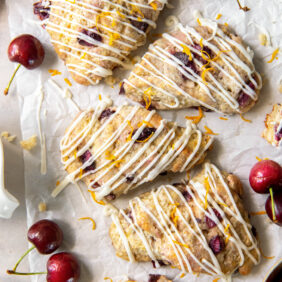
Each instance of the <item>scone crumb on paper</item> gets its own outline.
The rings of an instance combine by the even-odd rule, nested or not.
[[[110,86],[115,86],[113,85],[117,83],[117,78],[116,78],[112,76],[109,76],[105,78],[105,80],[106,84]]]
[[[259,36],[259,40],[261,45],[266,46],[267,44],[268,43],[266,34],[260,33]]]
[[[47,206],[45,202],[41,202],[38,204],[38,208],[39,212],[43,212],[47,210]]]
[[[112,214],[116,214],[118,213],[118,209],[113,205],[109,203],[107,203],[104,207],[103,213],[105,214],[103,215],[108,217],[112,215]]]
[[[3,131],[2,133],[1,131],[1,137],[3,137],[6,141],[11,142],[12,142],[16,139],[16,135],[9,135],[11,134],[7,131]]]
[[[34,135],[32,136],[28,139],[21,141],[20,144],[22,148],[29,151],[34,148],[37,144],[37,137],[38,136]]]

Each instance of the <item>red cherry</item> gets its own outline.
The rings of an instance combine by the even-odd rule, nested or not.
[[[15,38],[10,44],[8,48],[8,54],[9,60],[13,62],[17,62],[24,66],[28,69],[32,69],[36,68],[40,65],[42,64],[44,57],[45,54],[44,49],[41,43],[38,39],[31,35],[27,34],[23,34]]]
[[[273,195],[273,209],[272,206],[271,194],[267,199],[267,200],[265,204],[265,209],[267,213],[267,214],[272,221],[278,225],[282,226],[282,192],[280,191],[278,192],[274,192]],[[273,213],[272,211],[274,209],[275,216],[274,218]]]
[[[28,231],[28,240],[32,243],[34,244],[38,251],[42,254],[49,254],[53,252],[60,247],[61,244],[63,239],[63,233],[59,226],[54,222],[50,220],[45,219],[37,222],[30,227]]]
[[[22,65],[28,69],[32,69],[36,68],[41,65],[44,59],[45,53],[44,49],[41,43],[38,39],[33,36],[29,34],[24,34],[15,38],[10,44],[8,48],[8,57],[10,61],[19,63],[19,64],[14,73],[9,83],[7,88],[4,90],[4,94],[7,95],[9,90],[10,85],[16,73],[21,65]]]
[[[269,188],[276,188],[282,187],[282,167],[277,163],[271,160],[264,160],[259,162],[254,165],[250,172],[249,179],[250,184],[254,191],[258,193],[268,193]]]
[[[74,282],[78,281],[78,280],[80,276],[80,267],[78,263],[76,258],[71,254],[66,252],[62,252],[53,255],[50,257],[47,263],[47,282],[63,282],[70,281]]]

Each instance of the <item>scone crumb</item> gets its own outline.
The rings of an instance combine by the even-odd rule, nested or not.
[[[45,202],[41,202],[38,204],[38,208],[39,212],[45,212],[47,210],[47,206]]]
[[[38,136],[34,135],[32,136],[28,139],[21,141],[20,144],[22,148],[29,151],[34,148],[37,144],[37,137]]]
[[[105,78],[105,80],[106,84],[110,86],[114,86],[117,82],[117,78],[112,76],[109,76]]]
[[[167,17],[165,21],[165,25],[168,27],[172,27],[177,25],[179,23],[179,19],[175,16],[173,15],[171,15]]]
[[[16,138],[16,135],[9,135],[11,134],[7,131],[3,131],[1,134],[1,138],[2,137],[9,142],[13,142]]]
[[[267,44],[267,38],[266,34],[260,33],[259,36],[259,40],[261,45],[266,46]]]

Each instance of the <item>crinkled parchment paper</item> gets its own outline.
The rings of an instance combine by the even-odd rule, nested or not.
[[[116,105],[120,104],[125,98],[118,96],[118,84],[113,88],[104,84],[88,87],[78,85],[72,81],[62,62],[57,57],[51,45],[47,32],[41,28],[32,10],[33,0],[7,0],[11,37],[24,33],[31,33],[41,40],[46,50],[46,56],[43,66],[33,71],[28,71],[22,68],[17,75],[17,95],[20,105],[22,134],[24,139],[35,134],[39,135],[37,120],[37,114],[40,97],[40,90],[43,86],[44,98],[40,115],[42,130],[46,136],[47,156],[47,175],[40,175],[40,145],[30,152],[25,152],[25,180],[28,221],[28,227],[37,220],[43,218],[51,218],[56,220],[63,226],[65,238],[62,250],[74,252],[79,257],[82,267],[81,281],[104,281],[104,277],[111,277],[115,282],[125,275],[140,281],[147,281],[148,273],[163,273],[174,279],[180,272],[170,268],[153,269],[151,263],[130,264],[116,257],[108,233],[110,220],[103,216],[103,208],[92,201],[87,194],[85,185],[80,184],[81,192],[75,184],[68,187],[54,200],[50,195],[57,182],[66,175],[60,163],[59,142],[66,127],[77,113],[77,109],[69,99],[64,98],[63,92],[51,84],[48,69],[57,69],[63,73],[52,78],[63,90],[67,85],[63,78],[68,78],[74,83],[71,88],[73,99],[82,110],[96,105],[99,93],[112,96]],[[267,63],[276,47],[282,48],[282,2],[278,0],[241,1],[242,5],[247,5],[251,10],[247,13],[239,9],[236,0],[184,0],[171,2],[176,8],[165,10],[158,24],[163,28],[152,33],[163,32],[166,28],[164,22],[169,13],[178,16],[183,24],[196,24],[193,13],[197,9],[205,16],[214,20],[219,12],[222,16],[219,22],[228,24],[255,51],[255,65],[264,76],[264,87],[259,101],[253,110],[245,115],[252,123],[245,122],[238,116],[229,117],[228,121],[220,120],[218,113],[205,113],[206,117],[201,122],[200,127],[207,126],[219,134],[216,138],[213,151],[208,157],[221,168],[238,175],[245,184],[245,200],[248,211],[263,211],[266,196],[255,194],[248,186],[248,175],[251,167],[256,161],[256,156],[263,158],[267,157],[282,163],[281,149],[275,149],[260,137],[264,124],[265,114],[271,111],[273,103],[282,102],[282,97],[277,88],[282,75],[282,57],[280,52],[279,59],[270,64]],[[271,223],[265,214],[251,218],[258,231],[263,251],[268,256],[275,256],[274,260],[262,258],[260,265],[254,268],[252,273],[247,277],[235,277],[233,281],[262,281],[268,271],[282,256],[281,237],[282,229]],[[45,269],[48,256],[40,256],[35,251],[30,254],[30,266],[32,271],[41,271]],[[169,176],[163,176],[152,184],[141,187],[137,192],[116,201],[117,206],[126,205],[129,197],[160,184],[160,182],[169,182],[173,179]],[[197,111],[190,110],[163,112],[164,117],[175,120],[184,125],[185,115],[197,115]],[[271,37],[272,46],[261,46],[259,40],[259,34],[262,33],[261,27],[267,30]],[[210,277],[202,275],[198,277],[187,275],[175,281],[211,281]],[[77,219],[87,216],[93,217],[98,228],[93,232],[91,222]],[[48,210],[39,214],[37,206],[42,201],[46,201]],[[33,281],[45,281],[45,276],[33,277]],[[118,70],[116,74],[121,77],[126,74]],[[136,53],[141,56],[146,49],[144,48]]]

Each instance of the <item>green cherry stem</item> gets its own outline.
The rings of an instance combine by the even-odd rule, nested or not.
[[[11,270],[7,270],[7,274],[12,275],[27,275],[25,276],[30,275],[36,275],[47,274],[47,272],[36,272],[32,273],[18,272]]]
[[[18,266],[25,256],[35,248],[35,246],[32,247],[25,252],[21,257],[16,264],[13,269],[13,272],[15,272]]]
[[[10,86],[15,76],[21,65],[22,64],[18,64],[18,65],[11,78],[7,87],[6,89],[5,87],[4,94],[5,95],[7,95],[9,91]]]
[[[273,192],[272,188],[269,189],[270,193],[271,199],[272,213],[273,221],[276,221],[275,208],[274,203]]]

